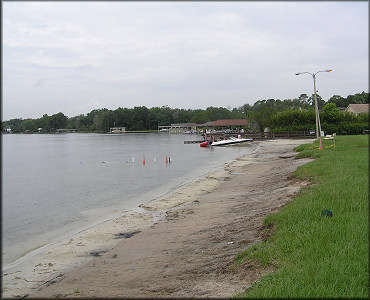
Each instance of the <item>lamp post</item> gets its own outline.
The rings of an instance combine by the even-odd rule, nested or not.
[[[316,127],[316,136],[318,139],[321,135],[321,126],[319,117],[319,113],[317,101],[316,88],[316,74],[318,74],[320,72],[332,72],[331,68],[326,70],[322,70],[315,73],[305,72],[299,72],[294,75],[298,75],[306,73],[309,74],[313,77],[314,89],[314,93],[315,109]]]

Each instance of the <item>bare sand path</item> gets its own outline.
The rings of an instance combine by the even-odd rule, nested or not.
[[[259,142],[260,146],[258,151],[225,165],[224,169],[213,173],[197,185],[188,188],[167,199],[162,199],[142,206],[149,211],[168,209],[164,217],[153,225],[129,234],[122,234],[122,241],[110,250],[56,279],[38,287],[29,297],[109,297],[124,298],[143,297],[147,298],[158,297],[229,297],[248,288],[265,273],[272,270],[260,270],[251,266],[235,269],[230,268],[235,255],[262,239],[262,222],[266,216],[277,211],[293,197],[305,183],[290,179],[289,175],[299,166],[310,161],[309,159],[295,159],[294,147],[303,143],[312,142],[305,140],[275,140]]]

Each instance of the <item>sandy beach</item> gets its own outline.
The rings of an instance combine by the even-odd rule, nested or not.
[[[15,266],[2,276],[2,297],[113,297],[120,298],[131,297],[229,297],[248,288],[265,273],[274,271],[269,269],[262,270],[252,265],[246,265],[236,268],[231,267],[236,254],[262,240],[262,222],[267,215],[276,212],[290,200],[301,188],[309,183],[291,179],[289,175],[299,166],[312,160],[309,159],[295,159],[294,147],[313,140],[290,140],[253,141],[259,145],[255,152],[228,163],[202,178],[164,197],[142,205],[133,211],[117,212],[117,216],[108,221],[80,232],[69,239],[40,250],[39,256],[27,257],[28,263],[23,265]]]

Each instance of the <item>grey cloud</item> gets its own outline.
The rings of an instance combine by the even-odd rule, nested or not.
[[[144,105],[149,107],[167,105],[174,107],[197,108],[201,106],[238,106],[267,98],[286,99],[312,92],[312,78],[297,78],[294,73],[300,71],[314,72],[321,69],[332,68],[334,73],[319,77],[320,95],[326,100],[334,94],[346,95],[368,89],[368,3],[354,2],[246,2],[44,2],[4,2],[3,9],[3,47],[4,81],[3,118],[23,117],[19,108],[29,104],[35,118],[44,113],[53,113],[42,109],[65,111],[71,116],[90,112],[83,110],[102,103],[112,110],[120,106]],[[19,86],[29,87],[19,91]]]

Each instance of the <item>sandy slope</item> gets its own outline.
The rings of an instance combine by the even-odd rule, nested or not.
[[[59,245],[35,260],[31,269],[10,273],[3,277],[3,296],[20,296],[28,294],[32,297],[208,297],[228,297],[247,288],[264,273],[272,270],[260,270],[248,265],[233,271],[230,267],[235,255],[261,239],[262,222],[265,216],[277,211],[306,183],[290,180],[288,175],[298,167],[310,160],[296,160],[293,147],[309,141],[299,140],[276,140],[259,142],[259,151],[241,158],[208,175],[205,179],[200,180],[165,198],[141,205],[141,211],[126,213],[96,228],[83,232],[72,239]],[[153,216],[161,215],[162,211],[162,217],[153,225]],[[95,247],[103,242],[105,246],[99,250]]]

